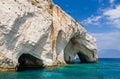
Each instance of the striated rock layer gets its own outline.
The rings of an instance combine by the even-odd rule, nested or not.
[[[0,0],[0,66],[1,70],[14,69],[15,69],[20,66],[23,67],[42,67],[58,65],[60,64],[73,63],[76,61],[76,55],[77,53],[80,58],[81,62],[95,62],[97,61],[96,48],[96,40],[90,35],[87,32],[82,25],[77,22],[67,14],[59,7],[57,5],[53,4],[51,0]]]

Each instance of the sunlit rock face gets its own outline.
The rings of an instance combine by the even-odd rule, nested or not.
[[[57,5],[53,4],[51,0],[0,0],[0,28],[0,66],[1,70],[4,70],[15,69],[21,65],[23,66],[36,67],[34,66],[40,67],[53,66],[61,64],[72,63],[76,62],[76,54],[78,54],[82,62],[95,62],[97,61],[96,48],[96,43],[95,38],[94,38],[90,35],[89,35],[82,25],[77,22],[67,14],[60,8]]]

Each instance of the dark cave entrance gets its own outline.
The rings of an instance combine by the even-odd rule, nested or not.
[[[87,61],[88,58],[89,57],[81,52],[79,52],[77,53],[76,62],[79,63],[88,63],[88,59]]]
[[[78,60],[79,62],[80,63],[86,63],[87,62],[84,54],[83,54],[79,52],[80,53],[77,53],[76,63]]]
[[[90,56],[89,58],[89,55],[87,55],[81,52],[78,52],[77,54],[80,61],[80,63],[93,63],[97,62],[93,60],[91,61],[90,57],[93,58]]]
[[[30,70],[34,69],[43,68],[43,61],[29,54],[22,54],[19,58],[18,60],[19,64],[19,66],[17,68],[18,71],[25,70]]]

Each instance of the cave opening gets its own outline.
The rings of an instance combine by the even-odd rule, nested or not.
[[[77,53],[76,56],[76,63],[80,64],[79,63],[81,62],[79,57]]]
[[[80,52],[78,52],[76,56],[76,62],[79,63],[91,63],[89,61],[89,57],[84,53]]]
[[[18,60],[19,64],[17,68],[17,71],[26,70],[30,70],[43,68],[43,61],[29,54],[22,54],[19,58]]]
[[[80,52],[77,53],[78,58],[76,58],[76,60],[77,62],[79,58],[79,63],[86,63],[87,62],[86,57],[86,55]]]
[[[87,55],[87,54],[80,52],[77,53],[77,54],[80,61],[80,63],[96,63],[97,61],[92,58],[94,58],[93,55],[95,53],[91,54]]]

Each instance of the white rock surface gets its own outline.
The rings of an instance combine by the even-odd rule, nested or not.
[[[76,54],[79,53],[80,59],[86,62],[93,62],[97,61],[96,48],[96,42],[95,38],[88,34],[84,27],[77,22],[63,11],[57,5],[53,4],[51,0],[0,0],[0,67],[6,69],[10,69],[15,68],[20,64],[18,61],[21,55],[24,54],[29,54],[43,61],[43,65],[41,66],[52,66],[60,64],[71,63],[75,62],[76,58]]]

